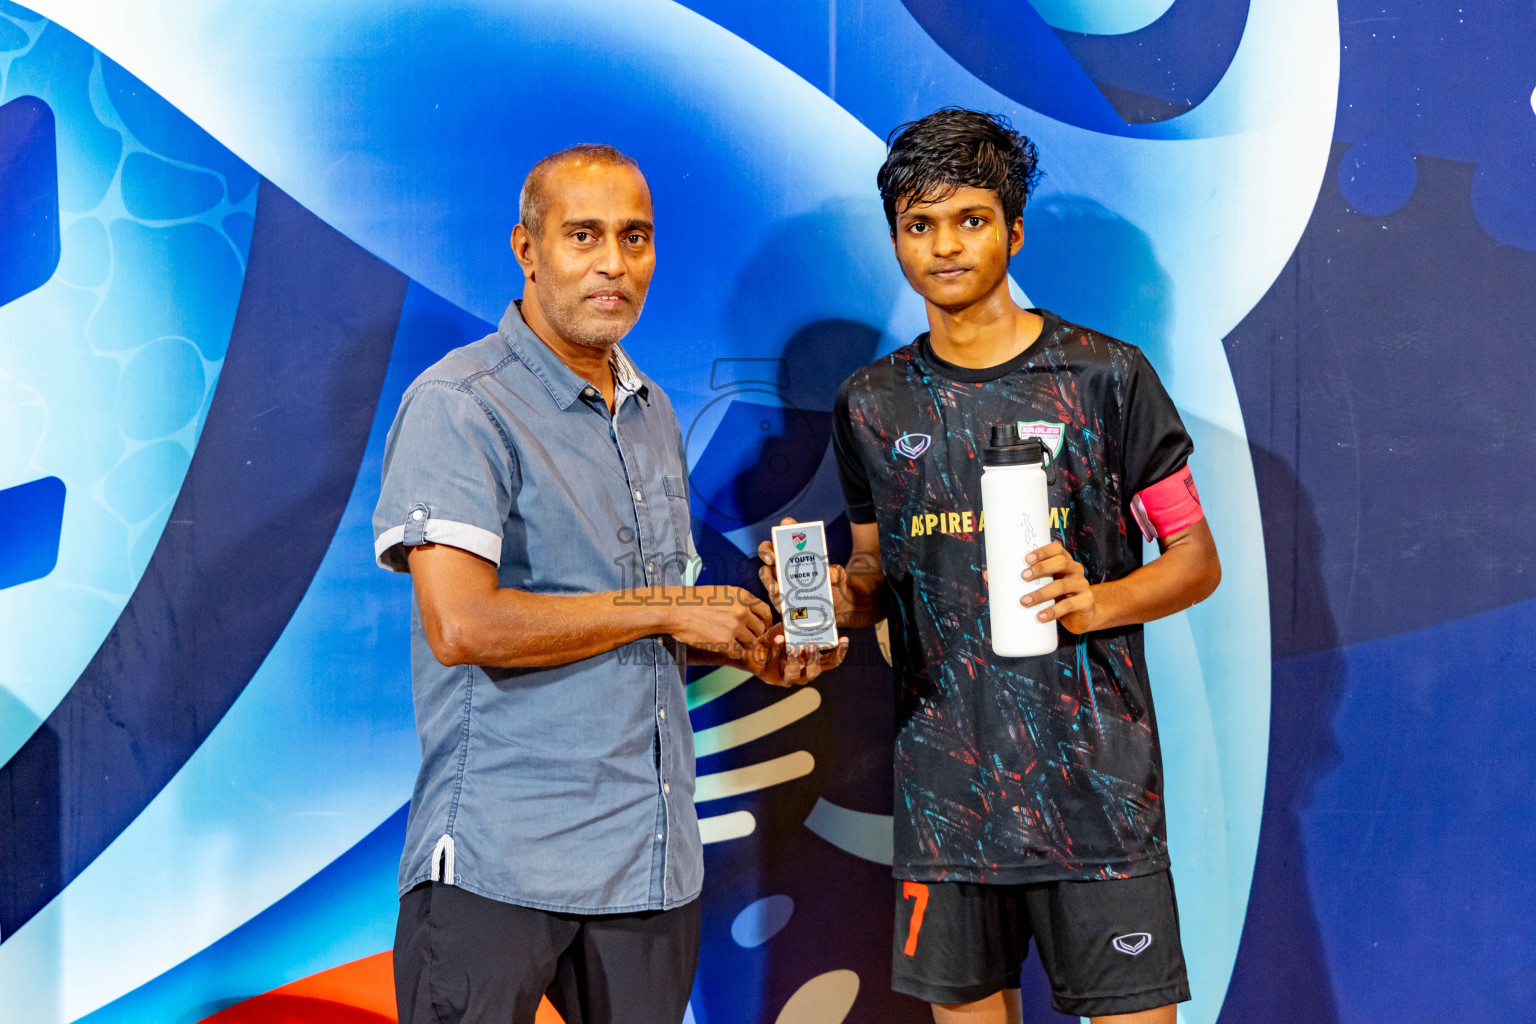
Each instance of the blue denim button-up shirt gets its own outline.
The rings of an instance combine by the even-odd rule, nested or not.
[[[694,802],[694,757],[684,689],[682,647],[669,637],[648,637],[599,656],[551,668],[445,667],[432,655],[414,599],[411,626],[413,698],[424,761],[414,790],[399,878],[401,893],[427,879],[443,879],[493,899],[557,912],[612,913],[674,908],[698,896],[704,870]],[[549,595],[628,590],[684,583],[694,562],[682,434],[667,396],[615,347],[616,410],[611,417],[600,394],[572,371],[527,327],[514,303],[493,335],[449,353],[407,390],[387,441],[381,496],[373,518],[377,558],[384,568],[406,572],[405,547],[429,543],[455,546],[496,563],[500,586]]]

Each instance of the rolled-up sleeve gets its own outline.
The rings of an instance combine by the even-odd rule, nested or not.
[[[504,528],[516,490],[517,460],[514,449],[481,401],[459,383],[423,380],[412,387],[405,396],[387,438],[380,497],[372,521],[377,562],[385,569],[407,573],[406,548],[427,544],[443,544],[464,550],[500,565]]]

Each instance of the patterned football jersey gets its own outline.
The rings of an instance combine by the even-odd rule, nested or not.
[[[1177,412],[1145,356],[1135,347],[1037,310],[1046,322],[1039,340],[1004,365],[976,371],[935,358],[926,336],[856,372],[842,385],[834,415],[834,444],[851,521],[877,524],[888,593],[891,651],[900,690],[895,758],[895,848],[897,877],[919,881],[965,881],[1004,884],[1132,876],[1168,866],[1160,753],[1139,625],[1076,636],[1062,629],[1054,656],[1003,659],[991,651],[981,495],[982,456],[994,423],[1018,423],[1052,448],[1055,479],[1050,489],[1052,537],[1062,541],[1095,583],[1124,577],[1142,564],[1142,539],[1129,506],[1136,493],[1183,468],[1193,447]]]

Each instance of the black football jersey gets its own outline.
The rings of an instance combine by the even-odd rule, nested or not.
[[[919,881],[963,881],[1005,884],[1131,876],[1168,866],[1160,753],[1139,625],[1076,636],[1061,628],[1055,655],[1003,659],[991,650],[981,494],[982,456],[994,423],[1016,423],[1051,447],[1055,482],[1050,486],[1052,537],[1062,541],[1095,583],[1124,577],[1142,564],[1141,537],[1129,506],[1135,494],[1183,468],[1193,447],[1177,412],[1145,356],[1135,347],[1037,310],[1046,322],[1039,340],[1001,366],[978,370],[951,365],[934,356],[926,336],[857,371],[841,387],[834,415],[834,445],[851,521],[877,524],[890,601],[889,634],[899,690],[895,770],[895,860],[897,877]]]

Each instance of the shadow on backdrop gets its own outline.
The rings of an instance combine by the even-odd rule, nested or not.
[[[1220,1022],[1234,1024],[1264,1021],[1340,1024],[1332,980],[1309,883],[1302,813],[1311,804],[1317,784],[1343,761],[1332,729],[1346,683],[1345,663],[1323,573],[1324,537],[1311,497],[1284,459],[1255,445],[1251,449],[1265,531],[1273,650],[1270,749],[1260,837],[1244,929]],[[1283,657],[1298,650],[1323,652],[1321,656]]]
[[[845,200],[824,204],[812,212],[780,220],[745,263],[732,286],[728,300],[722,304],[722,333],[731,339],[732,351],[781,355],[788,375],[783,384],[787,403],[807,411],[830,412],[838,387],[853,371],[873,359],[880,346],[882,330],[907,287],[890,249],[890,233],[878,200]]]
[[[712,368],[711,385],[719,394],[685,430],[689,452],[694,514],[715,531],[724,532],[767,521],[806,492],[828,451],[831,434],[831,409],[838,387],[847,376],[874,357],[882,336],[880,330],[859,321],[834,318],[815,321],[796,330],[784,346],[782,359],[718,359]],[[826,519],[834,518],[840,508],[816,510]],[[695,431],[710,431],[701,449]]]
[[[745,262],[722,305],[721,334],[731,340],[726,349],[757,358],[718,358],[712,367],[710,386],[717,396],[686,429],[695,515],[716,531],[725,532],[764,522],[809,488],[830,444],[830,412],[840,383],[879,352],[885,325],[905,285],[889,248],[889,228],[878,200],[830,201],[810,212],[779,220]],[[818,510],[830,520],[841,508]]]
[[[1090,198],[1060,194],[1047,196],[1027,206],[1024,213],[1025,244],[1012,263],[1013,273],[1032,301],[1064,318],[1142,347],[1166,384],[1172,389],[1172,362],[1165,358],[1171,320],[1172,280],[1158,261],[1149,237],[1136,226]]]
[[[891,814],[892,677],[871,630],[857,630],[849,660],[827,684],[812,684],[822,696],[816,711],[746,745],[700,757],[699,778],[804,751],[815,757],[815,769],[804,778],[702,805],[701,814],[751,813],[757,824],[749,837],[705,846],[707,873],[703,929],[710,970],[700,974],[694,996],[695,1017],[703,1024],[752,1024],[775,1020],[803,985],[818,983],[804,974],[805,962],[834,964],[859,978],[850,1024],[912,1024],[930,1018],[925,1007],[890,993],[890,911],[850,918],[840,909],[849,904],[890,908],[890,866],[859,859],[802,825],[823,797],[865,815]],[[799,497],[819,496],[811,513],[827,519],[829,555],[845,562],[851,542],[839,494],[833,502],[816,481],[830,446],[831,410],[842,380],[875,357],[902,281],[886,246],[850,246],[850,238],[889,237],[878,203],[836,203],[780,223],[752,255],[724,305],[732,351],[778,357],[716,360],[709,383],[716,397],[684,432],[689,436],[695,539],[706,566],[699,582],[730,582],[759,592],[754,551],[741,551],[725,534],[749,525],[762,528]],[[762,711],[794,696],[752,681],[692,712],[694,727],[702,731]],[[748,927],[765,906],[776,908],[773,928]]]

